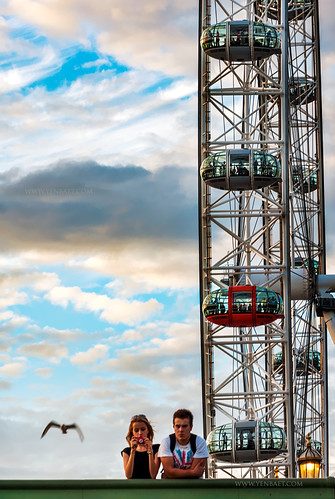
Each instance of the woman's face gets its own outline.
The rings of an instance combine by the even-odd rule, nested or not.
[[[135,422],[134,421],[132,430],[133,432],[133,436],[137,438],[141,437],[143,438],[147,438],[148,436],[148,429],[147,425],[143,422]]]

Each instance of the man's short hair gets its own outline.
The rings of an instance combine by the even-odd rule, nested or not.
[[[188,418],[190,422],[190,425],[193,426],[193,416],[192,412],[186,409],[180,409],[176,411],[175,412],[173,415],[173,426],[176,418],[182,419],[184,419]]]

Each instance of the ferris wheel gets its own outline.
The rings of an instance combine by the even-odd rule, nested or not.
[[[328,475],[327,368],[327,332],[324,324],[326,319],[332,336],[335,301],[330,293],[335,290],[335,276],[327,276],[325,266],[324,193],[318,4],[318,0],[201,0],[199,10],[200,51],[199,56],[199,224],[202,363],[204,429],[211,458],[208,473],[210,477],[251,477],[296,476],[298,458],[304,448],[307,434],[321,457],[321,475]]]

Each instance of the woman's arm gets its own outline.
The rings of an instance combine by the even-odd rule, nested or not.
[[[123,455],[123,461],[126,478],[128,479],[132,478],[134,467],[135,454],[137,445],[137,440],[133,437],[130,442],[130,455],[129,455],[124,452],[123,451],[122,457]]]
[[[153,442],[148,439],[145,444],[147,448],[148,457],[149,461],[149,470],[151,478],[154,479],[156,478],[159,468],[160,464],[160,460],[158,456],[158,451],[154,456],[153,452],[152,443]]]
[[[160,460],[157,455],[157,452],[153,458],[153,453],[149,453],[148,451],[149,463],[149,470],[151,478],[154,479],[156,478],[159,468],[160,464]]]
[[[125,473],[126,478],[128,479],[132,478],[134,466],[135,450],[131,449],[130,455],[128,456],[129,455],[124,452],[123,453],[123,462]]]

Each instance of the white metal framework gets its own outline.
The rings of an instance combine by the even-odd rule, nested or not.
[[[200,270],[201,302],[213,290],[248,284],[276,290],[284,300],[284,318],[263,326],[227,327],[211,323],[201,314],[204,431],[206,435],[221,425],[232,423],[231,448],[223,459],[213,446],[208,472],[209,477],[273,477],[275,468],[279,467],[279,476],[297,476],[296,460],[303,448],[306,434],[310,433],[315,447],[322,453],[322,476],[328,474],[327,421],[327,359],[326,336],[322,319],[316,317],[315,304],[318,274],[325,274],[322,142],[318,16],[318,0],[200,0],[199,12],[201,44],[199,55],[199,164],[205,164],[216,182],[209,182],[205,172],[199,182]],[[256,434],[255,459],[239,458],[236,425],[244,421],[257,421],[257,433],[262,423],[283,428],[287,437],[287,445],[274,457],[267,457]],[[270,163],[258,161],[265,153],[280,163],[279,175],[267,173]],[[273,29],[278,33],[279,47],[272,34]],[[272,179],[265,183],[260,180],[273,175]]]

